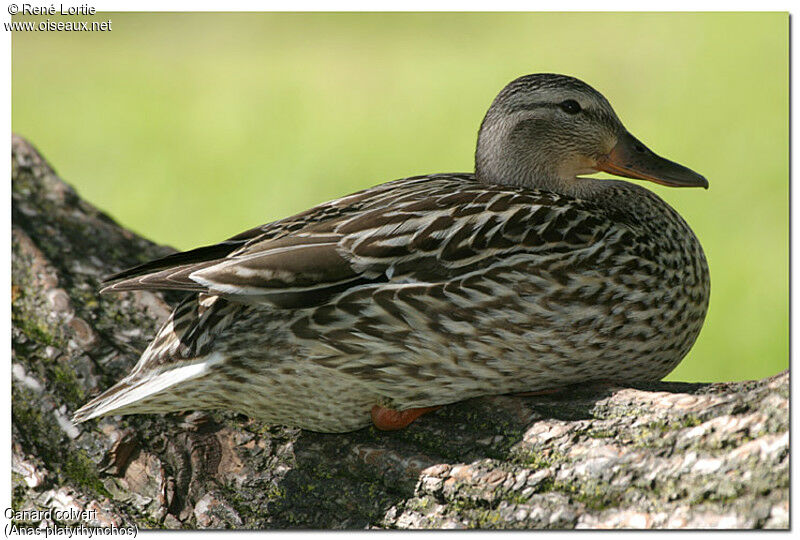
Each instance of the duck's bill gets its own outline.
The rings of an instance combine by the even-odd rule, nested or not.
[[[686,167],[656,155],[630,133],[625,132],[608,155],[598,160],[597,169],[616,175],[635,179],[648,180],[660,184],[673,187],[699,187],[708,188],[708,182],[706,178]]]

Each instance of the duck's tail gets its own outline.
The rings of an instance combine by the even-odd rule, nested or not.
[[[188,403],[179,390],[185,383],[198,379],[207,373],[211,367],[223,361],[223,357],[218,352],[207,356],[195,358],[171,365],[160,371],[143,372],[139,371],[124,379],[89,402],[75,412],[72,418],[73,423],[80,423],[95,418],[112,414],[157,413],[164,413],[187,409],[198,408],[198,404]]]

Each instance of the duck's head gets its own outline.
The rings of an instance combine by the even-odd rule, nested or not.
[[[704,177],[683,166],[658,156],[627,131],[606,99],[592,87],[573,77],[554,74],[533,74],[521,77],[508,84],[494,100],[481,125],[476,152],[476,176],[484,182],[546,189],[561,193],[580,194],[590,185],[598,185],[578,176],[601,171],[630,178],[647,180],[674,187],[709,187]]]

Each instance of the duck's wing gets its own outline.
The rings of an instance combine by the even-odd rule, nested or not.
[[[104,287],[100,292],[152,289],[161,290],[170,289],[198,291],[204,288],[188,278],[188,274],[201,268],[215,264],[232,255],[246,251],[250,246],[286,236],[319,223],[358,213],[363,209],[385,205],[395,196],[398,190],[411,190],[439,175],[414,177],[383,184],[357,192],[349,196],[327,202],[295,215],[248,230],[219,243],[169,255],[107,276],[103,281]],[[466,179],[470,175],[459,175]]]
[[[307,307],[323,303],[337,293],[354,287],[390,281],[411,282],[438,282],[479,269],[508,254],[523,250],[542,250],[575,249],[580,244],[592,243],[598,234],[597,227],[585,222],[591,215],[562,203],[556,194],[529,192],[499,186],[487,187],[457,176],[442,176],[422,182],[415,180],[396,183],[388,190],[382,185],[380,196],[373,194],[354,199],[350,197],[322,205],[304,215],[249,231],[220,244],[171,256],[118,275],[122,279],[103,290],[178,289],[220,296],[231,301],[248,304],[266,304],[281,308]]]

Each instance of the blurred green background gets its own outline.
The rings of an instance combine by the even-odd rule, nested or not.
[[[12,39],[12,129],[31,140],[80,193],[126,226],[156,241],[184,249],[212,243],[251,227],[368,186],[406,176],[436,172],[471,171],[477,128],[494,95],[515,76],[535,72],[560,72],[580,77],[606,95],[629,130],[659,153],[699,171],[710,180],[710,190],[678,190],[647,184],[686,217],[704,246],[712,273],[711,311],[696,346],[668,379],[691,381],[724,381],[763,377],[788,368],[789,17],[787,13],[630,13],[178,14],[96,14],[96,20],[112,19],[112,32],[16,32]]]

